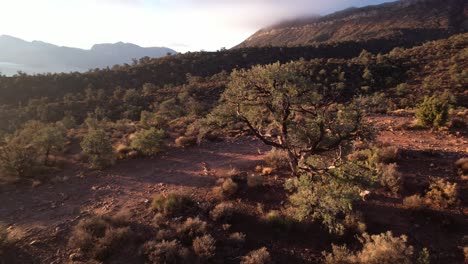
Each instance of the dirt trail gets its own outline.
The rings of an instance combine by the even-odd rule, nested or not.
[[[65,238],[70,229],[78,220],[91,214],[100,214],[123,211],[135,215],[147,208],[147,204],[156,193],[163,193],[169,190],[183,190],[198,196],[206,195],[216,182],[217,177],[223,177],[230,168],[249,169],[262,162],[264,153],[267,148],[260,142],[250,139],[232,139],[221,142],[210,142],[198,147],[172,150],[156,158],[151,158],[121,161],[110,169],[100,172],[83,172],[83,168],[74,168],[61,173],[60,177],[65,177],[66,181],[55,183],[47,183],[34,188],[23,186],[0,193],[0,199],[2,203],[0,210],[0,221],[6,224],[11,232],[20,242],[31,255],[47,257],[39,261],[42,263],[53,263],[61,255],[60,244],[66,242]],[[205,175],[202,170],[202,165],[205,161],[210,168],[210,175]],[[26,257],[19,262],[28,263]],[[56,252],[55,256],[50,252]]]

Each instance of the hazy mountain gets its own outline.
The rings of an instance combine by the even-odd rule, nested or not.
[[[101,44],[95,45],[89,50],[66,47],[62,47],[39,41],[28,42],[21,39],[5,35],[0,36],[0,73],[7,75],[11,75],[19,71],[30,73],[62,72],[77,71],[85,71],[89,69],[106,67],[118,64],[131,63],[133,58],[138,59],[146,56],[154,58],[162,57],[169,53],[174,54],[178,52],[168,48],[162,47],[145,48],[129,43]]]
[[[353,41],[388,38],[403,38],[416,41],[432,39],[448,36],[453,33],[466,31],[468,25],[467,20],[468,8],[465,0],[405,0],[360,8],[351,8],[322,17],[314,17],[284,22],[261,30],[236,47],[304,45],[326,42]]]

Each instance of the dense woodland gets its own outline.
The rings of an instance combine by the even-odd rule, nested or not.
[[[0,172],[2,187],[14,184],[18,186],[50,181],[53,175],[77,163],[97,172],[133,158],[155,157],[172,148],[186,148],[227,137],[252,137],[273,148],[266,160],[267,166],[258,169],[262,175],[270,175],[272,170],[283,178],[284,188],[276,186],[284,199],[266,211],[256,220],[267,224],[269,232],[292,233],[293,238],[316,223],[320,231],[313,231],[330,242],[322,253],[314,251],[298,262],[353,263],[433,263],[462,263],[467,244],[462,232],[455,235],[459,241],[448,249],[430,248],[404,235],[385,232],[378,234],[366,234],[366,223],[359,209],[369,193],[379,189],[385,190],[389,199],[402,199],[404,208],[425,219],[442,218],[456,229],[464,224],[457,180],[428,180],[424,191],[418,193],[403,191],[403,180],[394,162],[398,159],[398,146],[382,146],[375,141],[378,131],[363,120],[369,114],[415,113],[419,122],[409,129],[440,131],[454,129],[466,130],[468,91],[468,34],[460,34],[422,44],[400,40],[372,40],[365,42],[347,42],[312,46],[252,48],[181,54],[158,59],[143,58],[131,65],[117,65],[112,68],[91,70],[85,73],[30,75],[19,73],[12,77],[0,76]],[[292,258],[292,254],[255,245],[243,246],[247,234],[225,231],[235,224],[242,209],[235,199],[243,185],[253,189],[263,184],[263,178],[234,170],[213,188],[215,205],[179,193],[157,194],[151,203],[146,222],[106,215],[84,218],[69,229],[65,239],[71,262],[92,263],[119,263],[119,253],[136,263],[191,263],[195,258],[198,263],[268,263]],[[1,230],[0,246],[7,248],[15,246]],[[461,174],[466,175],[467,160],[459,159]]]

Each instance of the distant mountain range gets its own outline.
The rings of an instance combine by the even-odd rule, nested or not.
[[[173,54],[178,53],[171,49],[163,47],[158,47],[144,48],[134,44],[120,42],[113,44],[99,44],[95,45],[89,50],[59,46],[39,41],[28,42],[21,39],[5,35],[0,35],[0,73],[7,75],[11,75],[19,71],[30,73],[64,72],[77,71],[81,72],[96,68],[110,67],[116,64],[132,63],[132,59],[139,59],[143,57],[159,58],[164,56],[169,53]]]
[[[383,4],[358,8],[351,8],[325,16],[283,22],[274,26],[262,29],[236,47],[236,48],[271,46],[292,46],[309,45],[327,42],[358,41],[364,41],[372,39],[393,39],[397,38],[416,42],[445,37],[454,33],[468,31],[468,9],[466,0],[402,0]]]

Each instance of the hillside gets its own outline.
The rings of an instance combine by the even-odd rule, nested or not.
[[[443,1],[439,0],[423,0],[411,1],[407,0],[387,3],[379,5],[360,8],[352,8],[322,17],[290,21],[260,30],[236,47],[271,46],[287,46],[308,45],[326,42],[359,41],[373,39],[401,39],[410,40],[416,43],[420,43],[426,40],[442,38],[453,33],[467,30],[468,25],[467,21],[468,9],[466,1],[460,0]]]
[[[21,39],[5,35],[0,36],[0,73],[8,75],[12,75],[19,71],[30,73],[66,72],[77,71],[82,72],[96,68],[102,68],[118,64],[131,63],[133,59],[139,59],[143,57],[147,57],[158,58],[167,55],[168,53],[175,54],[174,50],[161,47],[145,48],[129,43],[101,44],[95,45],[89,50],[80,49],[76,48],[62,47],[39,41],[28,42]]]

